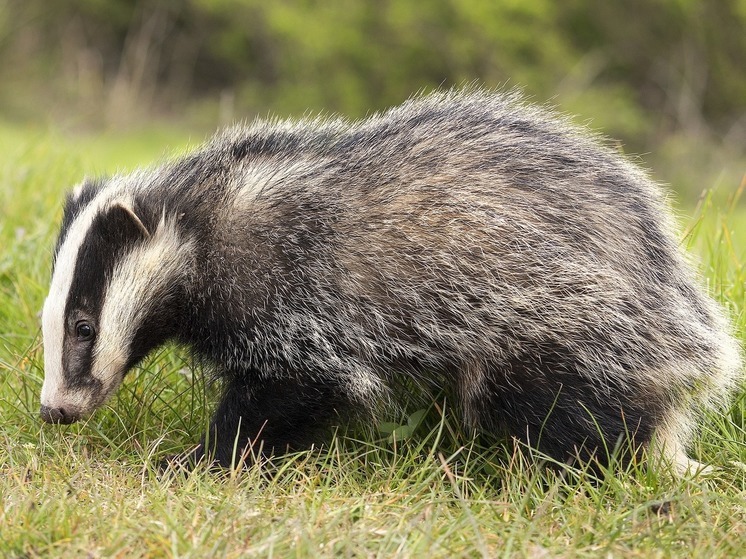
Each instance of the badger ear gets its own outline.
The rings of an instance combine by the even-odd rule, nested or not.
[[[104,231],[106,236],[111,240],[139,238],[149,238],[151,233],[137,214],[132,206],[124,202],[118,201],[112,204],[106,211],[106,216],[104,220]]]

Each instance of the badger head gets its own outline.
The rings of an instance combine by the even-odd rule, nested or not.
[[[42,313],[45,376],[41,394],[41,416],[46,422],[73,423],[101,406],[120,384],[127,371],[150,351],[174,335],[179,319],[180,278],[185,274],[190,246],[180,238],[174,223],[168,221],[163,210],[160,215],[147,212],[134,198],[110,188],[98,188],[89,184],[78,190],[69,198],[65,209],[61,234],[57,244],[51,285]]]

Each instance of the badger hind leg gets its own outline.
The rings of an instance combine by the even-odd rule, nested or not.
[[[219,467],[228,468],[249,464],[258,456],[269,456],[308,448],[314,444],[324,442],[324,433],[348,405],[344,387],[330,379],[301,380],[288,376],[287,378],[265,380],[236,378],[226,383],[223,396],[216,410],[207,433],[198,447],[186,457],[181,458],[181,464],[191,467],[204,460]]]
[[[671,399],[674,403],[657,429],[648,452],[653,461],[661,462],[679,476],[707,475],[716,472],[716,467],[706,465],[690,458],[685,451],[696,430],[695,424],[701,413],[706,410],[717,412],[723,410],[741,377],[742,363],[740,350],[735,342],[728,337],[722,334],[717,345],[719,352],[712,361],[706,360],[690,374],[687,384],[691,389],[679,391],[678,397]]]
[[[664,399],[653,397],[639,387],[600,387],[573,370],[568,362],[557,362],[546,368],[548,359],[542,359],[542,369],[528,356],[513,361],[507,366],[476,368],[470,366],[462,377],[461,397],[467,421],[489,431],[507,433],[560,463],[571,463],[578,461],[605,468],[613,461],[623,464],[640,457],[666,416],[668,406]]]
[[[669,411],[667,417],[656,430],[648,450],[649,459],[655,464],[660,464],[665,468],[670,468],[677,476],[687,476],[706,475],[714,472],[714,468],[689,457],[686,451],[686,447],[692,436],[694,429],[692,421],[693,409],[678,409]]]

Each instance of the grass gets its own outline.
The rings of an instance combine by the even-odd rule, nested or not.
[[[309,556],[374,557],[743,557],[746,553],[746,469],[733,462],[746,462],[746,402],[743,393],[727,413],[707,418],[691,454],[719,467],[711,477],[676,480],[664,470],[635,466],[598,478],[583,471],[552,471],[527,458],[529,451],[509,445],[487,446],[459,430],[449,413],[413,414],[411,425],[387,425],[377,432],[339,436],[327,451],[301,453],[270,466],[219,476],[200,470],[191,476],[157,476],[155,465],[162,456],[187,450],[199,437],[207,420],[213,390],[192,373],[189,361],[171,347],[160,352],[127,378],[115,399],[83,424],[46,427],[37,417],[43,372],[38,313],[46,294],[52,242],[58,222],[63,192],[87,173],[108,172],[159,157],[168,145],[186,145],[177,132],[92,140],[63,137],[49,131],[21,131],[0,126],[0,428],[0,557],[305,557]],[[746,337],[746,211],[735,202],[719,203],[706,195],[692,217],[682,219],[690,231],[683,240],[698,257],[713,292],[732,311],[740,338]]]

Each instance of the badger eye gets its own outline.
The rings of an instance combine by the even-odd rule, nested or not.
[[[94,330],[91,324],[85,320],[81,320],[76,323],[75,327],[76,335],[79,341],[87,341],[93,338],[94,334]]]

